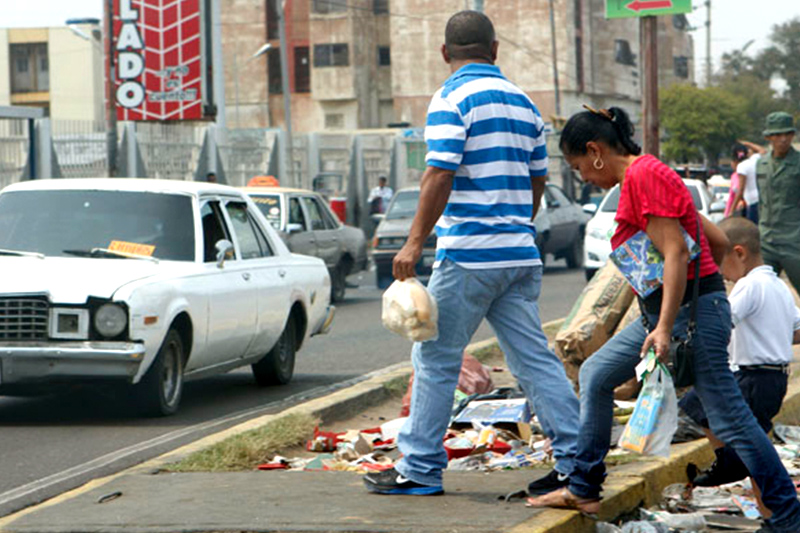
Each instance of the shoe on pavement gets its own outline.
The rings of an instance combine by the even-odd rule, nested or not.
[[[746,478],[749,475],[746,469],[741,468],[739,465],[731,464],[731,461],[726,461],[726,457],[724,449],[715,450],[716,458],[714,462],[708,469],[700,473],[692,482],[694,486],[701,487],[714,487],[739,481]]]
[[[417,483],[404,477],[393,468],[384,471],[366,474],[364,477],[364,483],[368,491],[379,494],[394,495],[440,495],[444,493],[442,485],[426,485]]]
[[[532,496],[538,496],[548,494],[559,489],[567,487],[569,484],[569,475],[559,473],[555,470],[551,470],[547,475],[535,480],[528,485],[528,493]]]

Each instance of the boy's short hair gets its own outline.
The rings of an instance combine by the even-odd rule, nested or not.
[[[760,235],[758,226],[748,219],[743,217],[729,217],[720,222],[719,227],[727,236],[732,246],[740,245],[753,254],[760,254],[761,250]]]

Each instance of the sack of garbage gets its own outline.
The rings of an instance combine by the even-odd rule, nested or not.
[[[677,428],[678,418],[677,398],[673,382],[668,370],[656,358],[651,349],[643,362],[646,368],[643,388],[637,400],[634,410],[621,436],[618,444],[622,448],[639,453],[669,457],[672,438]]]
[[[424,341],[436,339],[438,335],[438,308],[436,302],[422,283],[417,278],[411,278],[401,281],[396,279],[383,294],[382,317],[383,325],[388,329],[412,341]]]
[[[555,338],[555,351],[564,363],[567,376],[577,384],[580,365],[607,341],[611,338],[623,316],[630,307],[634,294],[626,280],[613,263],[609,262],[598,271],[582,292]]]

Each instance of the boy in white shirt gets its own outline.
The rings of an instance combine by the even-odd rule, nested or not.
[[[729,297],[734,328],[729,348],[731,365],[736,367],[735,376],[745,399],[762,428],[768,433],[772,428],[772,419],[779,411],[786,392],[790,364],[793,359],[792,344],[800,344],[800,312],[787,285],[779,279],[772,268],[764,264],[760,249],[759,227],[746,218],[734,217],[723,220],[719,226],[726,234],[732,245],[722,264],[722,272],[725,278],[736,283]],[[749,473],[736,453],[717,439],[709,429],[708,420],[696,393],[693,389],[680,401],[680,406],[689,417],[702,426],[715,451],[716,460],[711,467],[693,480],[694,486],[715,486],[744,479]]]

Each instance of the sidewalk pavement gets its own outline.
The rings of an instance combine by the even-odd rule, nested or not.
[[[545,471],[521,470],[486,473],[472,472],[446,472],[444,497],[383,496],[366,493],[360,475],[348,472],[306,472],[160,473],[161,466],[236,433],[260,426],[279,415],[269,415],[230,429],[120,473],[94,481],[51,500],[0,519],[0,531],[19,533],[122,532],[126,533],[253,532],[427,532],[569,533],[593,531],[593,522],[577,512],[527,509],[521,499],[508,504],[497,497],[522,488]],[[640,507],[657,504],[666,485],[684,481],[686,463],[710,464],[713,454],[708,444],[703,440],[673,446],[671,459],[649,458],[611,468],[605,486],[601,520],[610,520]],[[309,412],[325,420],[342,419],[379,401],[387,393],[383,385],[409,372],[411,368],[402,368],[286,411]],[[800,421],[800,380],[792,381],[779,419],[783,424]]]

